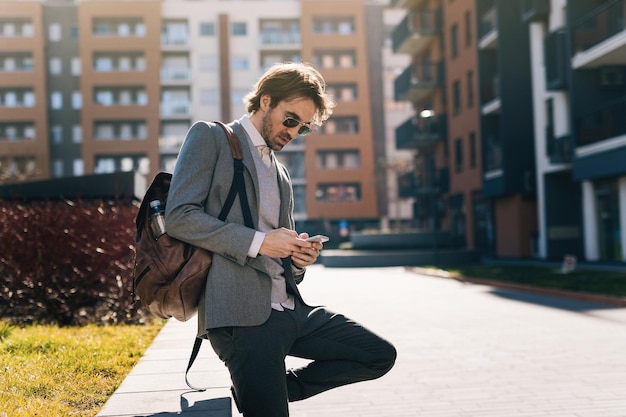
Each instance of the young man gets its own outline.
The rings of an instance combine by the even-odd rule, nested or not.
[[[350,319],[321,307],[308,306],[296,286],[304,278],[305,268],[316,261],[323,244],[305,241],[309,234],[294,231],[292,185],[286,168],[276,161],[273,154],[299,135],[305,135],[328,119],[335,104],[325,91],[325,82],[317,70],[308,64],[287,63],[273,66],[259,80],[254,89],[246,98],[248,114],[229,124],[241,140],[244,156],[246,191],[255,229],[245,227],[240,205],[234,204],[225,222],[217,218],[227,196],[233,176],[233,161],[226,136],[219,126],[198,121],[189,130],[176,165],[167,202],[166,219],[168,235],[214,252],[214,257],[198,312],[199,336],[209,339],[214,350],[229,369],[232,381],[232,393],[238,408],[245,417],[281,417],[289,415],[288,401],[301,400],[338,386],[377,378],[388,372],[395,362],[396,350],[392,345]],[[311,363],[299,369],[285,370],[285,355],[313,359]]]

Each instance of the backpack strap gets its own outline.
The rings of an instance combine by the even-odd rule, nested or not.
[[[243,156],[240,140],[231,127],[221,122],[217,121],[215,123],[221,127],[225,132],[228,139],[234,163],[234,174],[229,193],[218,218],[224,222],[234,202],[235,198],[238,194],[245,224],[248,228],[254,228],[246,192],[245,187]],[[194,386],[188,381],[188,373],[198,355],[203,339],[196,336],[185,374],[185,381],[189,388],[195,391],[203,392],[207,389]]]

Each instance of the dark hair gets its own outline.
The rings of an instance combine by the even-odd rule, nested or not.
[[[335,100],[325,92],[325,81],[319,72],[311,65],[307,63],[293,63],[289,62],[276,64],[269,68],[257,82],[254,89],[244,99],[249,113],[254,113],[259,110],[261,97],[268,94],[271,98],[270,107],[275,108],[279,102],[297,98],[309,98],[313,100],[317,110],[313,121],[314,125],[320,125],[330,117],[335,106]]]

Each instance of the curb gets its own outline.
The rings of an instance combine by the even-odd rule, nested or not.
[[[618,307],[626,307],[626,297],[621,297],[559,289],[539,287],[516,283],[488,279],[462,276],[453,276],[450,274],[442,272],[438,273],[433,270],[407,267],[406,269],[412,272],[427,276],[457,280],[462,283],[469,283],[516,290],[542,295],[555,296],[593,303],[605,304]]]

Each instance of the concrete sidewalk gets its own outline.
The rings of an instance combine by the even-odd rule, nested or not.
[[[130,416],[156,416],[163,417],[176,416],[231,417],[230,379],[226,368],[213,352],[209,342],[205,341],[189,375],[189,379],[192,385],[207,388],[205,392],[197,392],[189,389],[185,382],[184,375],[191,352],[196,332],[197,320],[193,318],[187,322],[182,323],[172,319],[163,328],[138,363],[98,414],[97,417]]]
[[[317,265],[310,268],[300,288],[310,305],[318,301],[360,322],[389,340],[397,347],[399,356],[395,367],[382,379],[342,387],[290,406],[291,415],[297,417],[608,417],[626,417],[626,309],[605,305],[420,275],[400,267],[382,268],[327,268]],[[195,332],[195,319],[187,323],[169,322],[136,367],[97,416],[224,416],[239,415],[231,404],[227,371],[206,343],[191,375],[192,383],[211,386],[206,392],[191,393],[184,383],[184,374]],[[288,358],[288,366],[299,366],[306,361]]]

